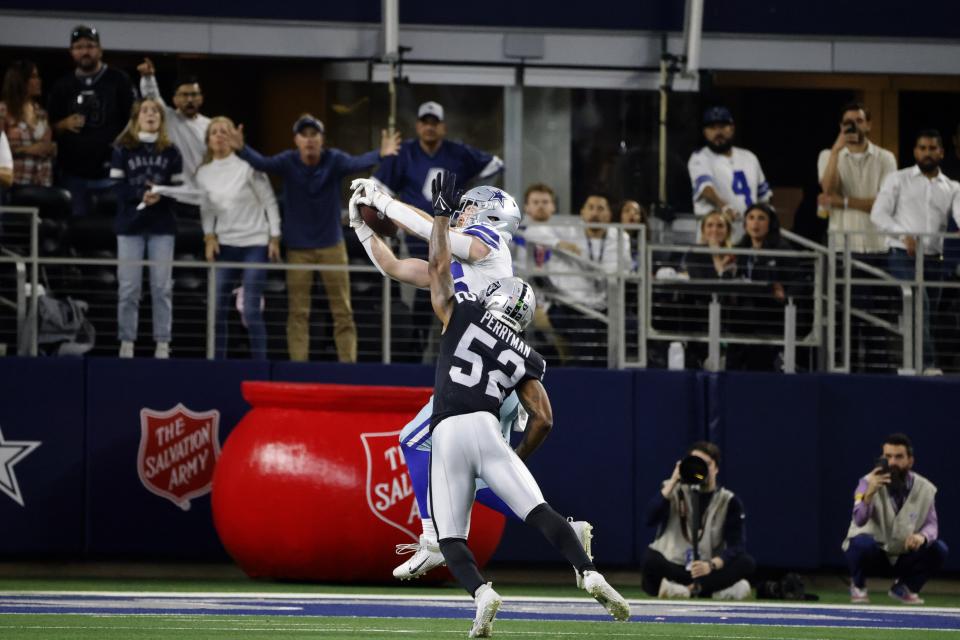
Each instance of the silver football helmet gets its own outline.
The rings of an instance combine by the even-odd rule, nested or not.
[[[482,300],[486,309],[499,320],[519,333],[527,327],[533,318],[536,305],[536,300],[534,292],[531,286],[520,278],[514,277],[509,277],[497,280],[490,284],[484,292]]]
[[[462,195],[451,226],[465,227],[471,224],[482,223],[492,227],[498,231],[512,236],[516,232],[521,220],[521,212],[514,198],[505,191],[492,186],[481,186],[471,189]]]

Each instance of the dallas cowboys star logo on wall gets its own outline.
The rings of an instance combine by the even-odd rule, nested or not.
[[[0,490],[11,498],[21,506],[25,506],[13,466],[23,459],[43,443],[39,441],[21,441],[5,440],[0,429]]]

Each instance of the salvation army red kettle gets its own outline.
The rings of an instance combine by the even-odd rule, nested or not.
[[[336,582],[382,582],[392,580],[392,569],[408,557],[395,555],[396,544],[416,542],[421,531],[416,502],[397,439],[401,428],[420,410],[432,392],[431,388],[389,387],[267,382],[243,382],[242,393],[252,408],[227,438],[214,471],[212,501],[215,528],[226,550],[248,576]],[[501,538],[505,517],[477,503],[471,518],[470,545],[481,567],[489,560]],[[445,568],[427,575],[435,580],[451,578]]]

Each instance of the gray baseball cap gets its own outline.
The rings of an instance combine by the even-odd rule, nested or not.
[[[437,117],[437,120],[442,122],[444,119],[444,109],[440,104],[434,101],[429,101],[419,105],[417,116],[419,120],[429,116]]]

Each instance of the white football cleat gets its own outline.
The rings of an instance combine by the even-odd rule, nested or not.
[[[728,600],[741,601],[747,599],[751,594],[751,586],[747,580],[741,579],[729,587],[712,593],[712,598],[716,600]]]
[[[583,521],[575,521],[569,517],[567,519],[578,539],[586,554],[591,561],[593,560],[592,547],[592,526],[589,522]],[[575,568],[576,583],[578,589],[584,589],[583,577]]]
[[[393,576],[398,579],[403,580],[417,579],[435,568],[446,564],[438,544],[429,540],[425,536],[421,535],[418,543],[396,545],[396,553],[400,555],[414,553],[411,558],[394,569]]]
[[[584,587],[586,591],[608,610],[615,620],[622,621],[628,620],[630,616],[629,604],[614,588],[610,586],[599,572],[593,571],[585,571],[583,577]]]
[[[498,593],[493,590],[492,583],[486,583],[479,588],[475,594],[476,613],[474,621],[468,637],[479,637],[483,638],[492,636],[492,627],[494,619],[502,603],[502,599]]]
[[[691,592],[689,587],[671,581],[665,578],[662,578],[658,594],[658,597],[662,599],[687,599],[691,598]]]
[[[120,347],[118,356],[121,358],[134,358],[134,342],[130,341],[122,341]]]
[[[170,355],[170,346],[169,342],[158,342],[156,344],[154,357],[157,359],[169,359]]]

